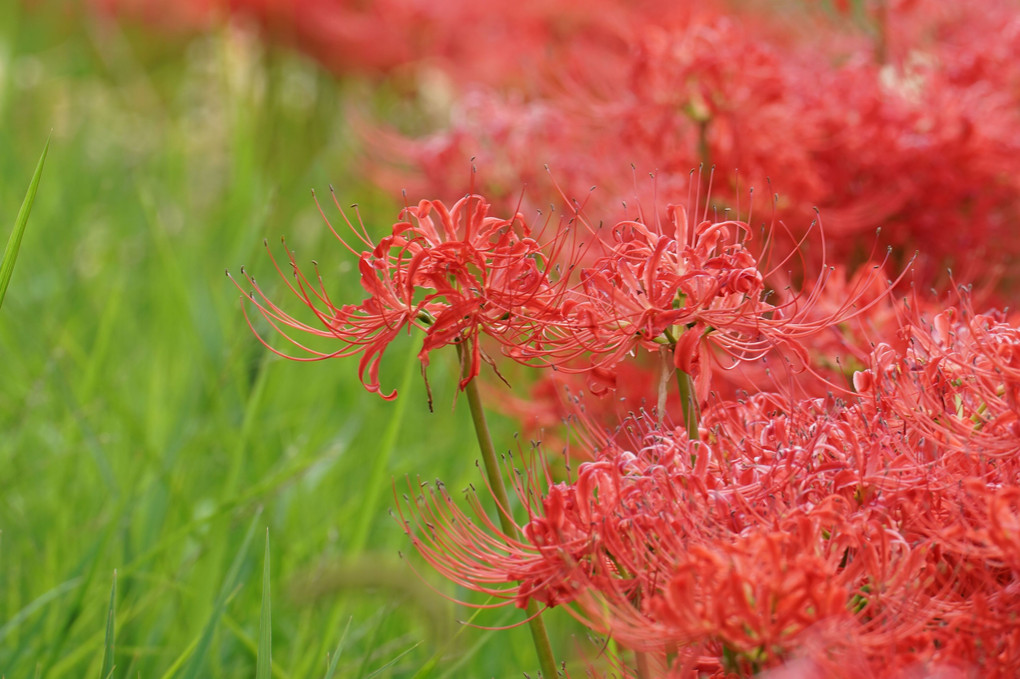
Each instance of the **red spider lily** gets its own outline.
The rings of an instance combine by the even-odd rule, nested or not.
[[[871,368],[854,375],[854,385],[872,401],[884,416],[892,418],[919,439],[927,441],[930,449],[957,451],[987,457],[1004,457],[1017,455],[1020,432],[1020,330],[1002,312],[974,313],[965,292],[960,304],[926,314],[917,309],[918,299],[903,315],[898,351],[884,342],[876,346],[871,357]]]
[[[288,251],[294,282],[286,285],[314,315],[320,325],[308,325],[277,306],[249,276],[254,292],[249,298],[268,321],[305,355],[289,356],[265,344],[276,353],[297,360],[312,360],[361,354],[359,376],[366,388],[391,400],[397,393],[381,394],[378,377],[379,365],[389,344],[401,333],[416,327],[426,333],[419,356],[423,369],[428,365],[430,352],[444,346],[465,344],[468,348],[461,388],[478,374],[483,356],[479,340],[483,334],[516,351],[521,338],[535,334],[534,326],[545,324],[558,313],[556,301],[563,295],[551,278],[553,263],[570,231],[563,228],[547,243],[540,243],[519,214],[507,220],[488,215],[489,205],[478,196],[467,195],[449,208],[439,201],[422,201],[416,206],[405,208],[390,234],[374,245],[360,225],[361,233],[340,213],[369,249],[358,254],[362,286],[369,295],[361,304],[335,305],[317,272],[314,284],[302,272]],[[287,334],[288,329],[340,341],[340,349],[318,351]]]
[[[539,497],[533,488],[516,487],[527,507],[530,518],[517,535],[507,536],[487,517],[473,489],[467,495],[476,520],[461,510],[439,483],[435,489],[423,486],[423,494],[405,498],[409,512],[400,511],[401,521],[414,546],[429,564],[448,579],[469,589],[525,607],[531,598],[550,607],[576,599],[578,588],[587,582],[593,540],[577,506],[574,489],[551,484],[544,497]]]
[[[670,350],[675,368],[695,378],[700,402],[705,403],[711,383],[711,365],[720,360],[709,348],[713,347],[729,358],[726,368],[762,358],[777,348],[797,355],[802,365],[811,370],[802,342],[807,337],[867,312],[881,297],[863,300],[869,280],[858,280],[850,294],[823,312],[819,305],[830,270],[824,267],[808,295],[767,288],[767,280],[772,271],[762,271],[749,246],[751,239],[748,225],[739,221],[713,221],[703,217],[690,225],[687,212],[675,206],[667,207],[667,223],[652,226],[639,221],[623,221],[612,228],[602,247],[608,252],[580,271],[580,285],[566,292],[562,308],[562,321],[541,326],[542,335],[523,350],[523,357],[552,364],[565,371],[608,371],[611,375],[616,366],[636,349]],[[577,358],[590,357],[589,365],[576,367]],[[772,270],[785,266],[794,253]]]
[[[807,317],[821,320],[839,315],[847,300],[858,299],[859,314],[845,322],[834,324],[797,342],[808,358],[808,366],[799,363],[799,354],[770,352],[765,361],[740,363],[730,370],[712,372],[711,392],[722,400],[732,400],[742,393],[760,391],[764,385],[780,385],[786,389],[794,389],[805,398],[823,397],[835,385],[850,385],[853,374],[868,366],[875,343],[898,332],[899,315],[884,272],[873,267],[861,268],[852,276],[847,276],[845,268],[837,265],[825,279],[811,310],[806,310]],[[583,431],[611,430],[629,415],[643,411],[654,411],[659,416],[682,420],[682,402],[674,389],[663,390],[663,380],[672,381],[672,355],[665,366],[661,355],[643,352],[593,374],[588,363],[580,362],[570,371],[559,370],[542,373],[524,398],[502,395],[499,402],[502,409],[519,420],[530,438],[542,440],[549,450],[565,448],[562,432],[565,422],[580,419],[579,429]],[[570,454],[580,461],[589,453],[583,446],[570,448]],[[603,397],[611,392],[612,398],[579,399],[586,390]],[[783,280],[778,271],[773,271],[770,280]],[[783,289],[792,289],[792,284],[782,284]]]

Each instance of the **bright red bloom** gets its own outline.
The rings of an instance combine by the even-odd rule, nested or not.
[[[898,337],[892,344],[879,343],[872,352],[869,369],[854,375],[854,385],[877,410],[910,431],[936,455],[948,450],[985,457],[1012,457],[1020,452],[1020,331],[1002,311],[975,314],[965,293],[959,305],[925,312],[916,298],[904,312]]]
[[[855,283],[844,298],[826,308],[819,305],[830,270],[824,266],[808,294],[798,294],[789,286],[779,290],[769,286],[770,275],[789,264],[796,251],[769,270],[752,254],[750,228],[738,220],[713,221],[670,204],[664,222],[623,221],[608,229],[591,229],[601,240],[602,255],[580,270],[579,283],[565,293],[560,319],[540,327],[542,334],[520,349],[522,358],[552,364],[566,372],[585,372],[595,393],[612,388],[612,375],[619,363],[637,349],[671,352],[674,367],[695,378],[700,402],[705,403],[712,384],[711,367],[717,362],[728,368],[759,359],[774,351],[791,353],[803,369],[812,370],[803,340],[821,331],[867,312],[882,296],[863,299],[873,272]],[[590,358],[588,365],[578,365],[579,358]],[[761,246],[768,254],[772,243]],[[885,291],[893,284],[881,283]]]
[[[482,357],[480,336],[485,335],[508,347],[516,348],[520,337],[535,333],[531,326],[545,324],[547,315],[556,313],[555,302],[560,294],[550,278],[552,264],[546,253],[556,253],[558,234],[548,243],[540,244],[519,214],[507,219],[489,216],[487,202],[471,194],[448,208],[440,201],[425,201],[404,209],[390,234],[375,244],[347,222],[369,248],[358,255],[361,284],[369,296],[360,304],[335,305],[318,275],[314,284],[301,272],[292,254],[288,253],[296,284],[287,285],[313,313],[322,326],[313,326],[300,321],[272,302],[250,276],[249,281],[256,292],[249,298],[268,321],[306,355],[287,358],[310,360],[361,354],[359,375],[366,388],[391,400],[397,393],[381,394],[378,378],[379,365],[387,347],[401,333],[416,327],[426,333],[419,356],[423,368],[428,365],[430,352],[446,345],[467,345],[461,388],[478,374]],[[318,351],[285,334],[288,329],[339,340],[340,348],[330,351]]]

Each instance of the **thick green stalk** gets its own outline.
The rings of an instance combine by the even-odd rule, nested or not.
[[[518,530],[510,512],[509,500],[485,416],[476,380],[471,380],[464,388],[490,488],[498,505],[499,520],[503,531],[509,537],[513,537]],[[542,673],[548,679],[553,679],[558,676],[554,657],[544,622],[539,614],[538,604],[533,600],[529,600],[526,609],[526,614],[530,618],[529,625]],[[469,360],[464,354],[464,346],[457,345],[459,357],[464,371],[468,370]]]
[[[677,372],[677,379],[680,397],[683,410],[685,427],[690,440],[699,440],[699,434],[698,427],[699,419],[698,406],[694,390],[693,381],[690,375],[683,371],[678,369]]]

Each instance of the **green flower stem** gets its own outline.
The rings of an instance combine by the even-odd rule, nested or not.
[[[509,512],[510,504],[483,409],[476,380],[470,380],[464,389],[468,402],[489,485],[498,505],[499,518],[502,529],[507,536],[513,536],[517,531],[517,527]],[[548,679],[553,679],[558,676],[554,657],[548,635],[537,604],[534,600],[529,600],[526,609],[532,636],[542,673]],[[464,346],[457,344],[458,354],[464,370],[468,369],[469,364],[464,355]]]
[[[698,429],[699,419],[698,406],[694,390],[693,381],[690,375],[683,371],[678,369],[677,372],[677,381],[683,410],[685,427],[690,440],[699,440],[699,433]]]

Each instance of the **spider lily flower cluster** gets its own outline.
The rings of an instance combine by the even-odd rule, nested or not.
[[[978,442],[1015,424],[992,399],[1014,398],[1009,326],[973,317],[968,307],[941,313],[901,356],[879,343],[853,381],[863,397],[803,399],[779,388],[731,399],[710,396],[718,380],[709,365],[732,367],[788,351],[809,362],[804,340],[890,306],[869,277],[839,287],[847,295],[835,302],[825,291],[830,267],[803,293],[771,288],[769,278],[790,260],[762,271],[744,222],[689,218],[689,212],[673,205],[653,224],[628,219],[610,228],[594,227],[580,212],[533,230],[520,214],[497,218],[481,196],[469,195],[451,205],[429,200],[404,209],[388,234],[373,243],[363,226],[340,215],[365,246],[356,256],[366,298],[359,304],[335,304],[319,274],[308,278],[289,252],[289,271],[277,267],[300,306],[310,309],[318,325],[300,322],[256,285],[247,300],[309,360],[361,354],[360,377],[367,390],[393,399],[378,383],[379,363],[396,335],[416,329],[424,335],[418,359],[427,367],[431,352],[451,344],[463,348],[462,390],[478,378],[482,363],[504,358],[568,373],[615,374],[641,350],[668,351],[667,369],[693,377],[703,415],[693,428],[670,428],[666,411],[628,421],[616,436],[589,420],[588,457],[571,481],[551,479],[541,464],[525,469],[513,486],[529,520],[517,525],[492,522],[475,497],[472,520],[442,488],[409,497],[401,520],[419,551],[438,571],[460,585],[524,606],[566,606],[587,626],[642,654],[661,673],[748,673],[781,664],[814,647],[826,651],[810,661],[830,669],[851,665],[877,672],[893,655],[898,662],[941,663],[954,626],[938,637],[929,634],[957,614],[971,627],[999,631],[1005,620],[975,622],[953,572],[962,562],[960,537],[947,541],[938,520],[922,521],[908,514],[947,504],[943,470],[973,459]],[[929,384],[913,386],[893,378],[900,373],[939,377],[939,385],[972,385],[975,396],[948,394],[956,422],[974,430],[948,452],[932,448],[934,425],[920,427],[916,394],[946,402]],[[969,570],[983,605],[1006,611],[995,568],[980,560]],[[296,334],[302,332],[331,339],[339,349],[314,351]],[[971,364],[979,369],[965,381],[942,372]],[[514,504],[495,494],[499,515],[511,518]],[[588,383],[596,396],[613,386],[598,378]],[[950,338],[967,339],[969,349],[948,349]],[[905,656],[898,650],[901,637],[912,650]],[[932,369],[903,371],[904,362]],[[899,309],[899,324],[914,317]],[[901,388],[915,399],[892,397]],[[976,650],[964,660],[982,663]]]
[[[798,340],[864,313],[869,306],[857,304],[863,290],[856,290],[836,306],[821,312],[818,302],[828,271],[825,267],[810,295],[770,289],[751,249],[748,224],[732,220],[713,221],[704,216],[693,225],[682,207],[668,206],[665,219],[649,225],[639,220],[622,221],[610,228],[594,227],[579,210],[560,223],[548,220],[535,232],[519,212],[506,218],[490,215],[490,206],[481,196],[470,194],[450,205],[430,199],[404,209],[389,233],[376,243],[340,209],[341,218],[367,249],[357,253],[331,224],[330,229],[357,258],[361,284],[368,297],[359,304],[335,304],[317,270],[313,279],[304,274],[289,249],[289,272],[276,266],[290,290],[313,314],[317,324],[303,322],[272,300],[250,275],[250,300],[274,328],[281,331],[299,355],[286,354],[263,342],[275,352],[302,361],[360,354],[359,376],[367,389],[391,400],[397,392],[385,392],[379,383],[379,367],[388,345],[400,334],[415,328],[425,333],[419,356],[424,372],[433,350],[454,344],[467,347],[461,390],[479,374],[482,360],[495,364],[481,343],[484,336],[508,358],[527,365],[551,366],[563,372],[587,374],[594,393],[605,393],[617,365],[640,348],[655,352],[668,349],[675,369],[694,378],[700,402],[707,401],[713,363],[730,359],[727,365],[753,361],[782,346],[798,350]],[[311,347],[292,331],[335,340],[339,346],[324,352]]]

